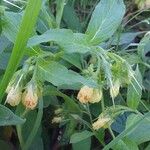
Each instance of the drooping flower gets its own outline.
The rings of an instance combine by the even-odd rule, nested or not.
[[[112,86],[110,88],[110,94],[113,99],[119,94],[120,84],[119,80],[116,80]]]
[[[23,92],[23,97],[22,102],[25,107],[29,109],[33,109],[32,110],[37,106],[38,100],[38,92],[37,85],[34,84],[36,83],[30,82],[29,82],[24,93]]]
[[[104,127],[108,126],[112,119],[109,117],[99,117],[97,121],[92,124],[93,129],[95,130],[99,130],[101,128],[106,128]]]
[[[100,101],[102,97],[102,91],[98,89],[91,88],[87,86],[83,86],[80,90],[77,96],[77,99],[82,103],[86,103],[90,102],[91,103],[95,103]]]
[[[7,97],[5,103],[9,103],[11,106],[15,106],[19,104],[21,100],[22,93],[19,87],[17,86],[18,87],[11,86],[13,87],[9,87],[11,88],[9,89]]]
[[[77,96],[77,99],[82,103],[88,103],[92,96],[93,92],[93,88],[91,88],[87,86],[83,86],[80,90]]]

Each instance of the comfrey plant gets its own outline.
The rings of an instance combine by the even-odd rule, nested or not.
[[[123,30],[123,18],[125,14],[125,5],[123,0],[101,0],[96,6],[91,16],[85,32],[75,32],[71,29],[61,28],[61,23],[63,15],[63,11],[65,7],[69,2],[65,0],[56,0],[56,16],[47,12],[46,2],[41,2],[41,0],[29,0],[22,19],[15,41],[13,40],[12,35],[7,33],[7,20],[3,33],[10,41],[14,43],[14,47],[7,68],[0,84],[0,94],[1,100],[5,99],[5,104],[9,104],[16,108],[16,115],[11,112],[15,116],[14,120],[10,120],[5,125],[17,125],[17,132],[21,148],[24,150],[28,150],[36,136],[41,136],[40,130],[44,108],[48,108],[52,106],[56,109],[54,113],[51,110],[52,119],[49,120],[49,126],[59,124],[59,127],[64,129],[64,134],[60,143],[63,145],[63,140],[70,141],[73,145],[94,135],[105,149],[114,148],[121,145],[128,145],[126,138],[128,138],[127,134],[146,116],[137,110],[141,100],[143,87],[142,82],[142,74],[146,69],[141,66],[142,62],[146,68],[148,65],[147,61],[143,63],[141,51],[143,51],[144,47],[150,39],[147,33],[138,47],[138,53],[135,54],[139,61],[131,61],[133,55],[129,55],[125,50],[124,54],[120,49],[124,48],[119,45],[120,39],[117,35],[120,29]],[[129,119],[125,128],[120,131],[117,130],[117,119],[125,114],[129,115],[134,115],[135,121],[132,125]],[[23,133],[25,128],[29,123],[31,119],[32,121],[33,129],[28,133],[28,137]],[[104,130],[108,132],[112,141],[106,146],[104,139]],[[16,15],[6,11],[3,16],[9,21],[11,17]],[[26,54],[25,60],[17,70],[21,60]],[[37,116],[34,122],[31,118],[32,115]],[[1,106],[5,111],[9,111],[7,107]],[[42,24],[46,25],[46,29],[42,28]],[[36,21],[37,21],[37,26],[33,32]],[[7,93],[6,99],[3,93]],[[18,14],[20,18],[23,15]],[[38,17],[39,11],[41,16]],[[136,145],[134,141],[130,141],[132,142]]]

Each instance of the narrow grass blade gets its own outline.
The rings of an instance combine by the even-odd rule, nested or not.
[[[32,32],[38,16],[41,6],[41,0],[28,0],[27,6],[25,10],[18,34],[17,35],[16,40],[14,44],[13,50],[8,64],[6,71],[2,80],[0,84],[0,103],[2,100],[2,98],[4,94],[6,88],[13,74],[17,68],[24,54],[26,45],[29,38]]]

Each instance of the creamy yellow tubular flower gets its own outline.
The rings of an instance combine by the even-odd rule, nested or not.
[[[77,99],[82,103],[88,103],[92,97],[93,93],[93,88],[91,88],[87,86],[83,86],[80,90],[77,96]]]
[[[102,91],[101,91],[98,89],[91,88],[87,86],[83,86],[80,90],[77,96],[77,99],[82,103],[88,103],[88,102],[92,103],[99,102],[101,100],[102,96]]]
[[[35,84],[29,83],[24,93],[23,92],[23,97],[22,102],[25,107],[29,109],[32,109],[33,110],[36,106],[38,102],[37,88],[33,85]]]
[[[92,124],[93,129],[95,130],[99,130],[100,128],[104,128],[108,125],[111,120],[111,118],[107,117],[103,117],[105,118],[100,118],[95,122]]]
[[[11,106],[15,106],[19,104],[21,100],[21,97],[22,93],[20,89],[18,88],[20,87],[16,87],[12,86],[9,90],[8,93],[5,103],[9,103]]]
[[[63,119],[62,117],[55,117],[52,119],[52,123],[61,123]]]
[[[120,84],[120,83],[117,79],[117,82],[116,80],[112,87],[110,87],[110,94],[113,99],[119,94]]]

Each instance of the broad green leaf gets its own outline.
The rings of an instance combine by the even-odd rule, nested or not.
[[[11,110],[6,107],[2,105],[0,105],[0,126],[4,126],[13,125],[23,124],[25,121],[25,120],[21,118],[14,114]]]
[[[139,126],[145,119],[149,122],[148,116],[149,118],[150,114],[150,113],[146,113],[144,116],[142,115],[138,118],[140,119],[133,118],[132,116],[131,121],[129,126],[129,123],[127,123],[128,127],[114,139],[108,144],[105,146],[104,150],[108,150],[114,146],[118,141],[122,139],[126,136],[128,135],[129,140],[130,138],[130,136],[129,136],[132,132],[133,131],[138,127],[136,126]],[[138,135],[136,134],[140,131],[139,130],[135,130],[137,131],[133,134],[136,135]],[[136,119],[136,121],[133,121],[133,119]],[[142,137],[143,135],[143,130],[142,132]],[[149,135],[150,135],[147,131],[149,137]],[[136,141],[134,139],[131,140]]]
[[[104,41],[105,41],[112,36],[117,29],[120,24],[125,13],[125,6],[123,2],[123,0],[101,0],[96,7],[93,13],[87,29],[86,33],[88,36],[89,42],[92,44],[96,45]]]
[[[82,69],[81,64],[81,55],[77,54],[73,53],[75,54],[65,54],[61,57],[68,62],[81,70]]]
[[[10,46],[10,42],[3,34],[1,35],[0,36],[0,56],[2,52],[9,46]]]
[[[47,31],[43,34],[39,36],[37,35],[36,35],[29,39],[28,44],[29,47],[31,47],[39,44],[45,42],[53,41],[58,43],[63,42],[63,43],[67,43],[71,41],[73,41],[73,32],[71,30],[67,29],[51,29]]]
[[[0,69],[5,70],[7,66],[8,60],[9,62],[10,54],[11,53],[7,53],[3,52],[2,54],[1,52],[0,59]]]
[[[17,36],[14,45],[11,56],[9,60],[9,62],[3,78],[1,82],[0,83],[0,103],[2,100],[2,98],[4,94],[6,88],[10,80],[17,68],[20,62],[24,55],[26,48],[27,42],[32,33],[37,20],[41,5],[42,0],[28,0],[26,9],[25,10],[20,26],[19,31],[17,34]]]
[[[138,109],[137,108],[141,99],[142,91],[142,76],[138,67],[138,65],[135,71],[135,79],[134,79],[130,82],[132,83],[128,85],[127,98],[127,104],[130,108],[134,109]]]
[[[122,33],[119,35],[120,37],[118,42],[118,36],[111,37],[114,39],[112,39],[112,43],[111,44],[113,45],[120,44],[118,45],[129,44],[132,42],[133,42],[134,39],[139,35],[143,33],[144,32],[125,32],[127,33]]]
[[[94,81],[88,80],[83,77],[77,73],[71,70],[69,70],[64,66],[60,64],[57,62],[52,61],[48,62],[40,61],[38,62],[37,73],[38,77],[41,79],[49,82],[56,86],[67,85],[72,85],[78,83],[80,83],[82,85],[96,86],[96,83]]]
[[[6,22],[3,27],[3,33],[10,41],[14,43],[16,38],[17,32],[18,34],[19,26],[19,25],[21,21],[22,14],[19,13],[9,12],[6,11],[4,15],[5,22]]]
[[[118,141],[114,147],[113,146],[113,150],[138,150],[138,148],[137,144],[130,139],[125,138],[122,140]]]
[[[86,40],[87,36],[86,34],[79,33],[75,33],[74,32],[73,37],[74,40],[67,43],[62,43],[62,46],[67,53],[86,53],[92,51],[92,49],[89,45],[88,41]]]
[[[147,117],[144,118],[139,124],[135,125],[135,126],[132,131],[127,134],[127,137],[132,140],[138,144],[140,144],[144,142],[150,141],[150,113],[147,113]],[[137,123],[143,116],[135,114],[131,114],[128,118],[126,124],[126,129],[127,129],[132,126],[132,125]]]
[[[71,136],[70,143],[77,143],[90,137],[94,135],[95,134],[89,131],[86,130],[78,133],[75,133]]]
[[[139,44],[138,49],[138,53],[140,57],[141,57],[144,62],[146,62],[150,63],[150,61],[149,57],[146,56],[149,51],[150,53],[150,33],[147,33],[143,38]]]
[[[28,43],[28,47],[31,47],[37,45],[41,43],[47,42],[51,42],[51,41],[55,42],[60,46],[64,49],[63,50],[67,52],[68,53],[85,53],[89,51],[91,51],[91,49],[88,45],[88,42],[86,40],[86,36],[85,34],[77,33],[73,33],[71,30],[67,29],[51,29],[47,31],[44,34],[40,35],[33,36],[33,37],[29,39]]]
[[[72,146],[73,150],[77,150],[82,149],[87,150],[91,150],[91,138],[86,138],[88,139],[85,139],[77,143],[73,143]]]
[[[82,30],[80,22],[78,17],[73,6],[72,1],[67,1],[69,2],[65,5],[63,15],[63,19],[67,25],[68,27],[69,28],[73,30],[80,31]]]

